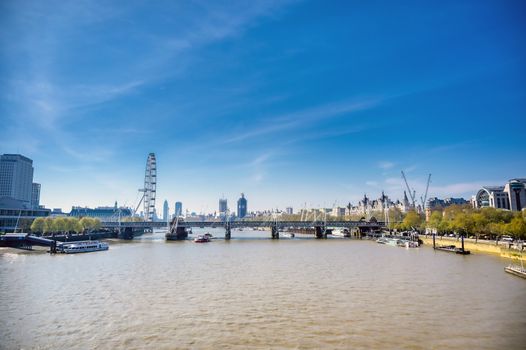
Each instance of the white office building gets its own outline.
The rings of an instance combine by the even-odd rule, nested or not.
[[[514,211],[519,211],[526,207],[526,178],[510,179],[504,186],[483,186],[471,200],[473,207],[478,208],[489,207]]]

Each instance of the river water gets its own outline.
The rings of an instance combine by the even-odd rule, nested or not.
[[[315,240],[311,238],[270,240],[270,232],[234,231],[232,241],[216,240],[207,244],[196,244],[190,241],[165,243],[162,232],[145,235],[131,242],[110,241],[110,251],[83,254],[51,256],[43,252],[24,252],[0,247],[0,349],[28,348],[167,349],[348,349],[352,348],[461,349],[526,349],[526,280],[505,273],[503,269],[508,262],[500,258],[484,255],[461,256],[433,250],[429,248],[409,249],[380,245],[370,241],[342,239]],[[223,231],[213,231],[213,235],[224,236]]]

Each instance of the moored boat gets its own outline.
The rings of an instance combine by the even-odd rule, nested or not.
[[[57,248],[57,251],[68,254],[90,252],[108,250],[109,246],[107,243],[98,241],[76,241],[78,242],[64,243],[60,244]]]
[[[439,246],[435,247],[436,250],[447,251],[445,252],[450,252],[463,255],[469,255],[470,253],[470,251],[469,250],[465,250],[461,248],[458,248],[454,245],[449,245],[445,246]]]
[[[522,266],[521,266],[510,264],[509,266],[505,267],[505,271],[516,276],[523,277],[521,278],[526,278],[526,268],[525,268]]]
[[[184,224],[183,220],[179,220],[179,218],[178,217],[173,220],[169,230],[170,231],[165,234],[165,239],[168,241],[184,240],[187,239],[189,232],[191,235],[191,228],[187,228]]]
[[[418,241],[404,240],[399,240],[397,243],[397,244],[399,247],[408,248],[418,248],[419,246],[419,245]]]
[[[346,238],[350,237],[350,234],[348,230],[346,229],[333,229],[331,233],[334,236],[340,237],[344,237]]]
[[[386,237],[380,237],[380,238],[376,240],[376,243],[381,244],[387,244],[388,240]]]

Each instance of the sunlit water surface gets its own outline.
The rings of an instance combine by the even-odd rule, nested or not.
[[[232,241],[216,240],[207,244],[196,244],[190,241],[165,243],[163,232],[145,235],[131,242],[110,241],[110,251],[84,254],[51,256],[43,252],[23,252],[0,247],[0,349],[19,348],[96,348],[217,349],[222,348],[245,349],[287,348],[294,349],[404,348],[499,349],[526,349],[526,281],[503,272],[506,261],[496,257],[481,255],[462,256],[434,251],[430,248],[408,249],[386,246],[367,241],[340,239],[316,240],[310,238],[270,240],[268,232],[234,231]],[[212,234],[221,237],[225,234],[218,229]]]

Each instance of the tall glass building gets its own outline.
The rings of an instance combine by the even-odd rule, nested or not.
[[[175,205],[175,216],[181,216],[182,214],[182,202],[176,202]]]
[[[33,183],[33,171],[32,160],[19,154],[3,154],[0,158],[0,197],[9,197],[23,202],[30,205],[32,201]]]
[[[237,210],[238,216],[239,218],[243,218],[246,216],[247,212],[247,200],[244,196],[244,193],[241,193],[241,199],[240,197],[237,203]]]
[[[32,188],[31,203],[31,207],[34,208],[38,208],[40,204],[40,195],[41,185],[38,183],[32,183]]]
[[[163,204],[163,221],[167,222],[166,221],[168,220],[169,212],[169,207],[168,202],[166,199]]]
[[[227,199],[222,198],[220,199],[219,200],[219,211],[220,215],[225,215],[227,211],[228,207],[227,203]]]

